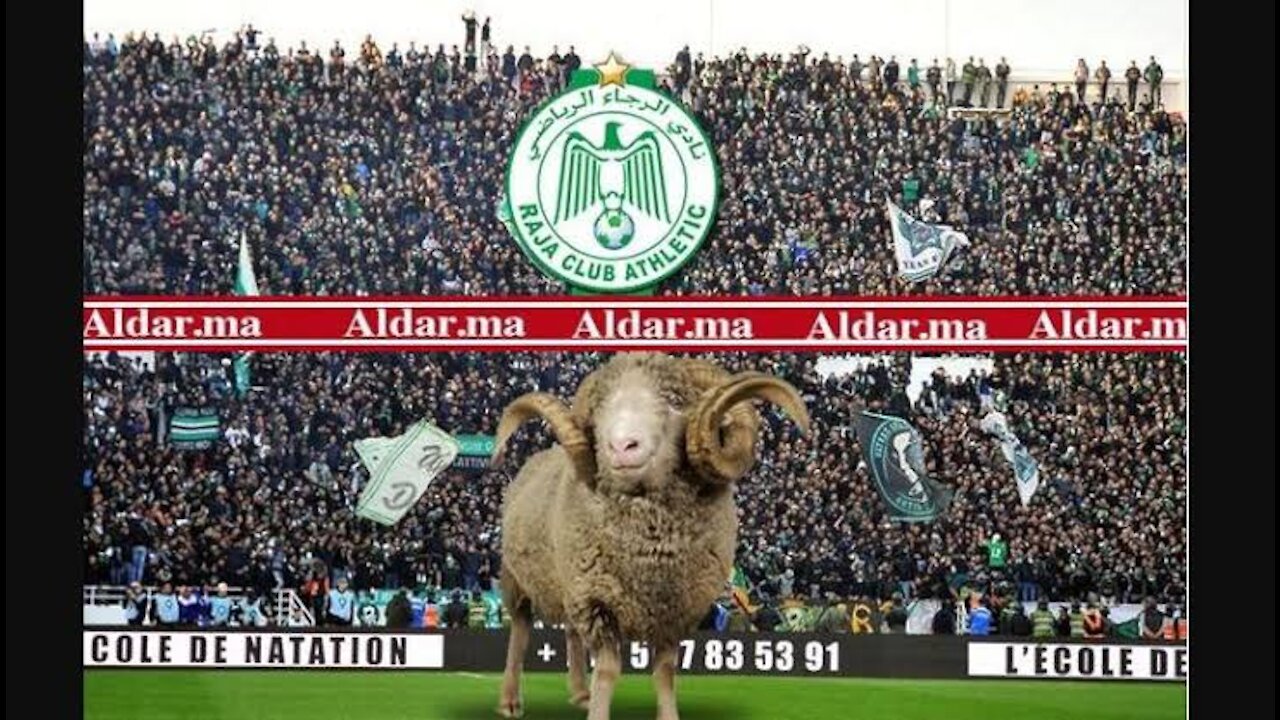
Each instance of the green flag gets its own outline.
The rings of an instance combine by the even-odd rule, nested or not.
[[[186,450],[201,450],[210,447],[221,435],[219,416],[215,409],[207,407],[200,408],[180,407],[175,410],[171,417],[168,430],[170,443],[176,448]]]
[[[1114,624],[1114,636],[1118,638],[1131,639],[1135,639],[1140,637],[1140,616],[1136,616],[1126,621],[1121,623]]]
[[[234,294],[241,296],[256,296],[260,294],[253,268],[251,255],[243,231],[240,236],[238,261],[234,284]],[[250,352],[236,354],[233,364],[235,389],[237,394],[242,397],[248,393],[251,385],[251,377],[249,365]]]
[[[923,451],[923,440],[918,431],[904,419],[863,410],[856,417],[856,432],[869,473],[887,507],[891,520],[906,522],[929,522],[947,511],[954,494],[954,488],[934,481],[927,475]]]

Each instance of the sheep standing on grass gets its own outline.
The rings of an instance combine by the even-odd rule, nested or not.
[[[569,407],[551,393],[535,392],[516,399],[505,409],[497,430],[495,461],[510,435],[525,421],[537,417],[546,421],[559,444],[529,457],[506,493],[503,512],[502,596],[513,618],[499,711],[505,718],[522,715],[520,677],[533,614],[566,627],[571,701],[588,710],[588,720],[607,720],[614,686],[621,672],[621,640],[647,641],[651,646],[659,720],[677,719],[674,676],[678,645],[723,590],[732,568],[738,528],[732,487],[754,464],[760,419],[749,401],[759,398],[777,404],[807,433],[810,418],[795,388],[778,378],[754,372],[732,375],[710,362],[641,353],[619,355],[584,379]],[[594,675],[587,686],[587,650],[595,659]]]

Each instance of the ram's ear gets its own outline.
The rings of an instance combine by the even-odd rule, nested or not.
[[[546,421],[557,441],[562,446],[572,462],[579,479],[590,485],[594,483],[596,468],[589,439],[575,420],[570,411],[559,398],[543,391],[522,395],[507,406],[499,422],[492,461],[494,465],[502,459],[507,439],[525,422],[536,417]]]

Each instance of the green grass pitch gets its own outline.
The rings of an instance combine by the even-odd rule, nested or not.
[[[682,720],[848,720],[891,718],[895,720],[1168,720],[1185,717],[1186,685],[1153,683],[972,680],[942,681],[823,678],[688,676],[677,679]],[[500,675],[438,672],[344,672],[132,670],[91,669],[84,673],[84,703],[86,720],[252,720],[399,720],[493,720],[496,708]],[[525,717],[529,720],[582,720],[586,713],[569,705],[564,674],[532,673],[525,675]],[[612,717],[618,720],[651,719],[656,711],[648,675],[625,674],[615,697]]]

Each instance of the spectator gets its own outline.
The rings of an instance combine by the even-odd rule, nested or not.
[[[385,623],[388,628],[402,629],[411,627],[412,611],[407,588],[401,588],[388,603],[385,609]]]
[[[152,608],[151,615],[155,620],[157,625],[163,627],[175,627],[180,621],[180,609],[177,596],[173,593],[172,584],[166,581],[161,586],[159,591],[152,598]]]
[[[936,635],[952,635],[956,633],[956,614],[954,601],[948,597],[943,599],[940,607],[935,613],[932,620],[931,627],[932,633]]]
[[[249,586],[246,590],[244,595],[236,605],[238,612],[238,619],[233,620],[233,624],[248,627],[259,627],[267,624],[267,614],[262,604],[261,598],[257,589]]]
[[[1154,597],[1148,596],[1143,599],[1143,609],[1140,616],[1140,636],[1144,639],[1158,639],[1163,637],[1163,631],[1165,616],[1159,609]]]
[[[334,626],[349,626],[353,624],[356,600],[354,592],[349,588],[347,578],[343,576],[338,578],[336,586],[328,591],[325,606],[325,612],[326,624]]]
[[[1131,113],[1136,109],[1138,84],[1142,76],[1142,72],[1138,68],[1135,61],[1131,61],[1130,67],[1126,70],[1125,75],[1127,87],[1128,101],[1128,108]]]
[[[131,559],[129,567],[128,582],[133,583],[141,583],[145,578],[152,533],[152,523],[135,510],[129,517],[128,521],[129,537],[129,544],[131,548]]]
[[[436,601],[436,597],[433,592],[429,592],[424,599],[423,616],[421,626],[427,629],[437,629],[441,627],[441,611],[439,606]]]
[[[126,621],[128,625],[138,626],[143,624],[146,618],[147,610],[147,601],[146,594],[140,583],[134,581],[128,586],[123,603]]]
[[[1085,637],[1084,624],[1085,615],[1080,606],[1080,602],[1072,602],[1070,607],[1069,628],[1071,638],[1081,638]]]
[[[1059,607],[1058,615],[1055,622],[1055,633],[1058,638],[1067,638],[1072,637],[1072,619],[1068,612],[1068,608],[1064,605]]]
[[[980,58],[978,66],[975,71],[976,81],[979,88],[980,106],[984,108],[988,107],[991,87],[992,83],[992,72],[985,64],[985,58]]]
[[[1099,92],[1100,102],[1104,104],[1107,102],[1108,88],[1110,80],[1112,76],[1111,70],[1107,67],[1106,61],[1102,60],[1095,72],[1095,77],[1099,85]]]
[[[900,72],[900,68],[895,56],[891,56],[890,60],[884,65],[884,82],[886,91],[892,91],[896,90]]]
[[[201,625],[206,612],[206,605],[201,594],[194,592],[193,587],[189,585],[183,585],[179,587],[177,600],[178,614],[178,624],[183,627],[193,628]]]
[[[1094,594],[1090,593],[1090,597],[1083,615],[1083,636],[1088,639],[1101,639],[1106,637],[1106,621],[1102,612],[1097,605],[1097,600]]]
[[[964,107],[972,107],[971,102],[976,81],[977,81],[977,68],[971,56],[962,69],[961,78],[964,88],[961,105]]]
[[[984,595],[978,599],[978,605],[968,614],[968,631],[970,635],[979,636],[984,636],[991,633],[993,617],[987,596]]]
[[[919,90],[921,83],[920,69],[917,60],[912,57],[907,73],[908,85],[913,95]]]
[[[1053,637],[1057,634],[1056,622],[1050,608],[1047,600],[1043,599],[1038,601],[1037,608],[1032,614],[1031,618],[1032,626],[1032,637],[1042,640]]]
[[[480,31],[481,49],[480,55],[487,57],[492,53],[493,47],[491,41],[491,18],[487,16],[486,17]]]
[[[484,629],[486,625],[486,619],[487,609],[480,592],[474,591],[469,593],[470,596],[467,605],[467,613],[466,626],[472,629]]]
[[[957,77],[956,65],[954,59],[948,56],[945,65],[945,75],[947,86],[946,106],[950,106],[954,102],[955,96],[955,90],[957,83]]]
[[[465,41],[464,45],[465,51],[468,55],[474,55],[476,51],[476,42],[477,22],[474,10],[468,10],[461,17],[465,27]]]
[[[1009,634],[1016,637],[1031,637],[1033,634],[1033,626],[1032,621],[1027,615],[1024,607],[1019,601],[1012,604],[1012,615]]]
[[[564,85],[568,84],[574,72],[580,68],[582,64],[580,57],[576,53],[574,45],[570,45],[568,53],[564,56]]]
[[[228,585],[224,582],[219,582],[216,587],[216,592],[208,600],[208,625],[215,627],[225,627],[229,625],[231,620],[232,601],[228,596]]]
[[[1008,554],[1008,545],[1001,537],[999,533],[994,533],[986,544],[986,548],[988,556],[987,566],[994,570],[1003,570],[1007,564]]]
[[[942,76],[942,71],[935,57],[926,72],[926,81],[930,90],[930,100],[938,105]],[[940,103],[944,105],[947,103]]]
[[[463,598],[460,590],[454,590],[449,604],[445,610],[445,627],[452,628],[462,628],[467,627],[469,614],[467,605]]]
[[[1002,57],[995,69],[996,87],[996,108],[1004,108],[1010,72],[1010,67],[1007,62],[1006,58]]]
[[[1143,73],[1143,76],[1148,83],[1149,95],[1154,108],[1159,108],[1162,102],[1161,85],[1163,80],[1164,74],[1162,67],[1158,64],[1154,56],[1150,56],[1150,61]]]
[[[891,599],[891,604],[888,610],[884,615],[885,619],[885,623],[889,632],[897,634],[902,634],[906,632],[906,624],[909,617],[909,613],[904,605],[904,599],[902,594],[898,593],[894,593]]]
[[[1077,63],[1074,74],[1076,89],[1077,101],[1082,104],[1085,103],[1087,84],[1089,80],[1089,70],[1085,60],[1081,57]]]

